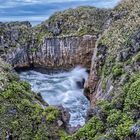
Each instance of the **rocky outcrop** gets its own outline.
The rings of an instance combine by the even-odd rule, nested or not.
[[[60,68],[61,69],[68,69],[77,65],[81,65],[85,67],[90,68],[91,61],[92,55],[97,37],[96,35],[92,36],[93,35],[75,36],[62,36],[47,37],[47,35],[38,40],[37,34],[33,32],[36,31],[32,28],[29,22],[13,22],[9,23],[0,23],[0,56],[14,67],[28,67],[32,66],[39,67],[44,67],[50,69]]]
[[[10,54],[11,52],[11,56],[15,55],[15,58],[17,55],[17,60],[21,54],[23,55],[24,50],[25,52],[26,47],[28,47],[30,42],[31,42],[32,38],[32,33],[31,24],[28,22],[12,22],[8,23],[0,23],[0,57],[4,59],[5,60],[10,59],[8,60],[12,65],[11,60],[15,61],[8,55],[8,53]],[[15,49],[16,51],[18,53],[15,53]],[[16,62],[12,62],[14,63]]]
[[[53,15],[47,20],[43,22],[38,26],[36,27],[37,31],[40,31],[36,34],[47,34],[50,36],[58,36],[69,35],[78,36],[82,36],[86,34],[95,35],[102,33],[102,32],[104,29],[104,25],[108,19],[108,18],[110,14],[111,10],[107,9],[95,8],[96,7],[86,6],[83,6],[73,9],[72,8],[61,12],[57,12]]]
[[[86,95],[90,97],[90,98],[93,102],[93,106],[94,106],[97,100],[107,99],[112,96],[110,94],[113,92],[111,91],[116,92],[115,86],[117,88],[128,82],[129,76],[133,74],[140,69],[138,67],[139,63],[138,64],[139,59],[139,48],[140,44],[139,40],[140,38],[139,27],[140,29],[139,22],[140,18],[139,17],[139,8],[135,5],[133,4],[132,0],[125,0],[111,12],[109,21],[111,21],[110,24],[104,32],[97,41],[95,47],[91,65],[89,78],[85,85],[85,89]],[[134,1],[139,5],[139,1],[135,0]],[[133,18],[132,22],[128,19]],[[122,27],[123,24],[123,29]]]
[[[96,43],[93,55],[91,64],[90,73],[88,79],[85,84],[84,89],[85,87],[85,96],[87,96],[87,97],[91,102],[91,106],[94,106],[95,105],[97,100],[102,99],[103,99],[103,97],[101,85],[101,81],[99,73],[99,71],[104,64],[106,56],[106,53],[107,47],[103,45],[99,44],[98,44],[100,39],[100,37]]]
[[[13,65],[13,67],[28,67],[32,66],[37,67],[45,67],[49,69],[61,68],[68,69],[77,65],[81,65],[85,67],[90,68],[92,53],[93,53],[96,40],[96,36],[86,35],[82,37],[60,37],[48,38],[44,38],[43,42],[38,45],[34,44],[34,42],[24,47],[20,47],[12,48],[6,55],[6,61]]]

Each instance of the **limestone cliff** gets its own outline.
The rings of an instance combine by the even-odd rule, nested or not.
[[[97,37],[95,36],[86,35],[82,37],[64,37],[44,38],[43,42],[38,45],[34,44],[34,43],[24,47],[17,47],[10,49],[6,55],[6,61],[10,63],[14,67],[28,67],[32,66],[37,67],[45,67],[49,69],[57,69],[61,68],[68,69],[77,65],[81,65],[84,67],[90,68],[91,61],[92,55]]]

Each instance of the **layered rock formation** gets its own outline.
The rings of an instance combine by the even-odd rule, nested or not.
[[[28,67],[32,66],[37,67],[45,67],[49,69],[57,69],[61,68],[68,69],[77,65],[81,65],[84,67],[90,68],[92,53],[93,53],[96,40],[96,36],[86,35],[82,37],[60,37],[48,38],[44,38],[43,42],[38,45],[37,46],[34,42],[24,47],[20,47],[12,48],[6,55],[6,61],[13,65],[13,67],[20,67],[18,68],[24,67]]]

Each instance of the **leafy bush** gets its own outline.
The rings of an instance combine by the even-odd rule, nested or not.
[[[124,110],[127,111],[131,111],[133,109],[137,109],[137,111],[140,107],[140,78],[137,78],[136,81],[131,84],[128,90],[127,95],[125,99],[125,106]]]
[[[131,134],[131,128],[134,123],[132,118],[126,114],[122,113],[124,114],[120,114],[123,115],[120,117],[122,117],[117,127],[116,128],[115,134],[117,137],[118,138],[121,140],[123,140]]]
[[[11,137],[14,139],[31,139],[29,138],[36,139],[47,139],[51,138],[56,139],[53,137],[59,137],[58,127],[55,123],[51,122],[58,119],[59,111],[57,108],[51,107],[46,107],[46,109],[42,108],[42,104],[41,103],[36,97],[37,95],[31,91],[31,88],[29,84],[25,82],[13,81],[12,81],[6,89],[1,93],[0,94],[0,122],[1,130],[0,139],[5,139],[6,135],[7,137],[7,132],[11,133]],[[46,119],[47,117],[47,121],[46,123]]]
[[[107,118],[107,125],[110,127],[115,127],[118,123],[120,120],[122,116],[120,115],[122,115],[120,110],[112,110],[111,109],[110,114]]]
[[[75,134],[71,137],[67,137],[66,139],[70,140],[70,139],[74,140],[78,140],[82,139],[84,140],[88,139],[89,140],[94,140],[92,139],[96,136],[95,135],[103,132],[104,128],[103,122],[97,117],[93,117],[90,121],[89,119],[89,122]]]
[[[121,65],[115,65],[112,69],[112,73],[114,77],[118,77],[118,76],[122,75],[123,71],[123,70]]]
[[[59,110],[54,107],[50,106],[45,109],[46,115],[46,121],[48,122],[52,122],[53,121],[59,116],[60,112],[58,111]]]

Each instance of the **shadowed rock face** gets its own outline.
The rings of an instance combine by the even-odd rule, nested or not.
[[[8,52],[6,58],[7,62],[8,62],[14,66],[12,67],[28,67],[32,66],[39,67],[45,67],[49,69],[63,68],[66,69],[73,67],[77,65],[81,65],[85,67],[90,68],[91,60],[94,49],[95,44],[96,40],[96,36],[86,35],[82,37],[63,37],[45,38],[39,45],[33,44],[36,42],[32,41],[32,43],[24,47],[17,47]]]

